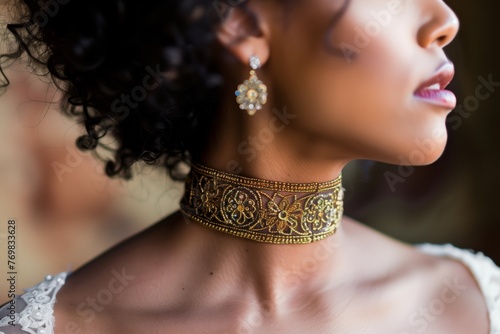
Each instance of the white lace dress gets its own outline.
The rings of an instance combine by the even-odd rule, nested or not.
[[[9,308],[11,303],[5,304],[0,310],[0,334],[53,334],[54,323],[53,308],[56,299],[56,295],[60,288],[64,285],[67,272],[63,272],[55,276],[47,276],[44,281],[28,289],[15,299],[15,308]],[[490,334],[500,334],[500,269],[490,258],[479,252],[458,248],[450,244],[441,245],[431,244],[417,244],[416,248],[425,253],[436,256],[446,256],[460,260],[469,267],[476,279],[484,295],[489,312],[490,326]]]

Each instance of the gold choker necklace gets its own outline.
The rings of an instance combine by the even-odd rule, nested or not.
[[[261,242],[277,244],[302,244],[315,242],[325,238],[335,233],[343,213],[343,198],[342,175],[331,181],[320,183],[291,183],[265,180],[246,177],[230,174],[194,163],[186,179],[185,192],[180,204],[180,208],[183,213],[193,220],[218,231]]]

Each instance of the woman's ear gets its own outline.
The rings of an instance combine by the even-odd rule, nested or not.
[[[252,55],[258,55],[262,64],[266,63],[269,57],[269,46],[268,41],[259,23],[258,14],[243,6],[238,6],[230,9],[226,17],[216,30],[216,37],[220,44],[242,63],[248,65],[249,59]]]

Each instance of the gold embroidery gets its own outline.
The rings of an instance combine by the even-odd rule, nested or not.
[[[341,174],[334,180],[321,183],[290,183],[249,178],[223,172],[194,163],[186,181],[185,192],[180,204],[181,211],[192,219],[213,229],[233,235],[261,242],[280,244],[298,244],[315,242],[335,233],[343,213],[343,189],[341,183]]]

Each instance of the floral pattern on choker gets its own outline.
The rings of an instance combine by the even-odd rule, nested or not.
[[[331,181],[319,183],[291,183],[250,178],[227,173],[194,163],[186,179],[184,195],[180,203],[181,212],[193,220],[218,231],[260,242],[279,244],[302,244],[315,242],[325,238],[335,233],[343,214],[343,195],[345,190],[342,186],[342,175]]]

